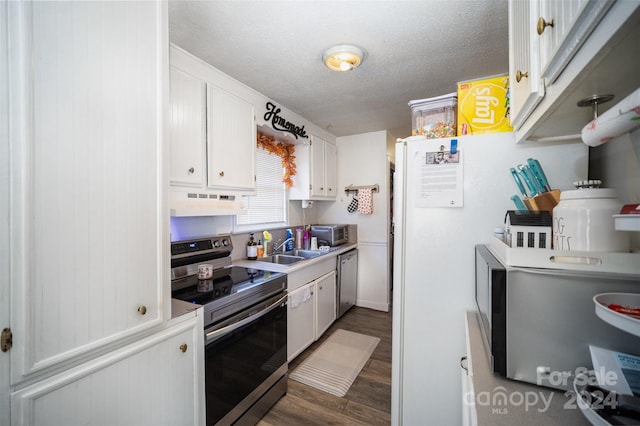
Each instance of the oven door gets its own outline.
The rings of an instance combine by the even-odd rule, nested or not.
[[[252,307],[205,330],[205,376],[207,425],[233,423],[255,404],[275,384],[286,375],[287,369],[287,322],[286,293],[283,292]]]

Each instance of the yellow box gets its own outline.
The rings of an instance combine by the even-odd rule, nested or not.
[[[458,114],[457,136],[503,132],[509,132],[513,130],[510,124],[509,109],[509,79],[508,74],[458,83]]]

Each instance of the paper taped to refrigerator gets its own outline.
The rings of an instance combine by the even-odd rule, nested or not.
[[[414,168],[419,176],[416,176],[418,194],[415,207],[427,208],[434,207],[463,207],[463,170],[462,153],[460,149],[453,153],[449,151],[440,150],[435,152],[418,152],[416,160],[419,162],[419,166]]]

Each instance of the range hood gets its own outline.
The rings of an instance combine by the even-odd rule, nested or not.
[[[170,216],[175,217],[215,216],[245,214],[247,211],[239,195],[222,194],[224,195],[205,193],[193,192],[171,191],[169,199],[170,212]]]

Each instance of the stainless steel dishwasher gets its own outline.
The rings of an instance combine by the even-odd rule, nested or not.
[[[339,318],[356,303],[357,289],[358,254],[358,250],[354,249],[337,256],[338,281],[336,298],[337,296],[336,307],[337,311],[336,316]]]

